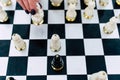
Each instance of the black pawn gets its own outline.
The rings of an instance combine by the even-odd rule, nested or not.
[[[13,77],[9,77],[7,80],[15,80]]]
[[[57,56],[56,54],[51,63],[51,65],[53,69],[53,70],[58,71],[62,70],[64,66],[64,64],[63,60],[60,56],[60,55],[57,54]]]

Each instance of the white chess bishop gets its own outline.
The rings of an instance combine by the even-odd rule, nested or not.
[[[16,49],[20,51],[24,50],[26,48],[26,44],[24,40],[23,42],[23,40],[19,34],[13,34],[12,37],[12,39],[14,43]]]
[[[87,4],[91,1],[96,1],[94,0],[84,0],[85,5],[89,5]]]
[[[91,75],[90,76],[89,80],[108,80],[107,73],[104,71],[100,71],[96,73],[94,73]]]
[[[68,9],[66,13],[66,18],[67,20],[72,22],[75,21],[77,14],[76,9],[75,11],[76,5],[77,4],[69,4]]]
[[[63,1],[64,0],[50,0],[52,5],[56,7],[59,7]]]
[[[91,19],[94,15],[95,2],[96,1],[91,1],[88,3],[88,7],[86,7],[83,14],[86,19]]]
[[[78,4],[78,0],[67,0],[68,5],[73,4],[77,5]]]
[[[116,0],[116,2],[119,6],[120,4],[120,0]]]
[[[44,12],[42,8],[41,9],[39,4],[37,4],[37,8],[38,12],[34,15],[32,15],[32,20],[33,24],[38,25],[42,24],[44,21],[43,17],[44,19]]]
[[[0,1],[4,6],[8,6],[12,4],[12,1],[10,0],[0,0]]]
[[[51,51],[56,52],[60,51],[61,47],[61,45],[60,38],[58,34],[53,34],[51,38],[50,47]]]
[[[0,8],[0,22],[6,22],[8,20],[8,16],[6,12],[3,10],[2,9],[1,5]]]
[[[102,6],[105,6],[109,4],[109,0],[99,0],[99,4]]]
[[[116,25],[119,20],[119,17],[113,16],[115,17],[113,17],[108,21],[110,22],[107,22],[103,28],[103,32],[107,34],[109,34],[113,33],[113,32],[115,29],[117,25]]]

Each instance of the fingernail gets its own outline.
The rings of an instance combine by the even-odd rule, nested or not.
[[[36,12],[33,8],[31,11],[32,16],[33,15],[37,14],[36,13]]]
[[[27,10],[24,11],[28,14],[29,14],[29,11]]]

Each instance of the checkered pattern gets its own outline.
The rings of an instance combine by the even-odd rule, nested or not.
[[[13,4],[11,6],[7,7],[3,7],[7,12],[9,17],[8,21],[4,23],[0,23],[0,80],[4,80],[8,77],[12,76],[13,77],[17,80],[56,80],[54,79],[61,80],[88,80],[89,75],[95,72],[102,70],[106,71],[108,75],[108,79],[111,80],[120,80],[120,25],[120,20],[118,23],[116,27],[117,27],[113,34],[108,35],[104,34],[102,29],[105,24],[112,16],[117,15],[120,13],[120,6],[118,6],[115,2],[115,0],[109,0],[109,4],[105,7],[101,7],[99,4],[98,0],[96,0],[96,6],[94,14],[94,17],[90,20],[86,20],[83,16],[84,8],[86,7],[83,1],[84,0],[78,0],[77,11],[77,17],[75,21],[71,23],[66,20],[65,17],[67,9],[68,9],[66,0],[64,0],[60,7],[57,8],[52,6],[49,0],[40,0],[44,10],[45,15],[43,24],[39,26],[36,26],[31,23],[31,16],[26,14],[22,9],[18,3],[16,3],[16,0],[12,0]],[[61,55],[64,61],[65,65],[62,71],[60,72],[56,72],[52,70],[51,65],[51,61],[53,57],[56,53],[52,52],[50,49],[50,39],[52,35],[52,34],[57,33],[61,38],[61,49],[58,53],[59,54]],[[26,49],[23,51],[17,51],[14,46],[12,39],[11,41],[11,36],[13,33],[17,33],[21,35],[22,39],[23,38],[27,45]]]

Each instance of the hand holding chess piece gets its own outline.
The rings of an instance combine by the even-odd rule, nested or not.
[[[0,8],[0,22],[6,22],[8,20],[8,16],[6,12],[3,10],[2,9],[1,5]]]
[[[59,7],[63,1],[64,0],[50,0],[52,5],[56,7]]]
[[[109,4],[109,0],[99,0],[99,4],[102,6],[105,6]]]
[[[103,28],[103,32],[107,34],[109,34],[113,33],[114,29],[115,30],[117,22],[119,21],[120,17],[117,17],[116,16],[112,17],[109,21],[110,22],[107,22]]]
[[[100,71],[96,73],[94,73],[91,75],[89,80],[108,80],[107,77],[107,73],[104,71]]]
[[[84,13],[83,14],[86,19],[91,19],[94,15],[95,2],[96,1],[91,1],[88,3],[88,7],[86,7]]]
[[[12,3],[12,1],[10,0],[0,0],[1,3],[5,6],[10,6]]]
[[[23,40],[19,34],[13,34],[12,39],[14,43],[16,49],[20,51],[24,50],[26,48],[26,44],[24,40],[23,42]]]
[[[78,4],[78,0],[67,0],[68,5],[73,4],[77,5]]]
[[[89,5],[87,4],[91,1],[96,1],[94,0],[84,0],[84,4],[87,5]]]
[[[120,0],[116,0],[116,2],[119,6],[120,4]]]
[[[43,10],[37,2],[37,6],[38,12],[34,15],[32,15],[32,20],[33,24],[38,25],[42,24],[44,22],[43,17],[44,19],[44,11]]]

